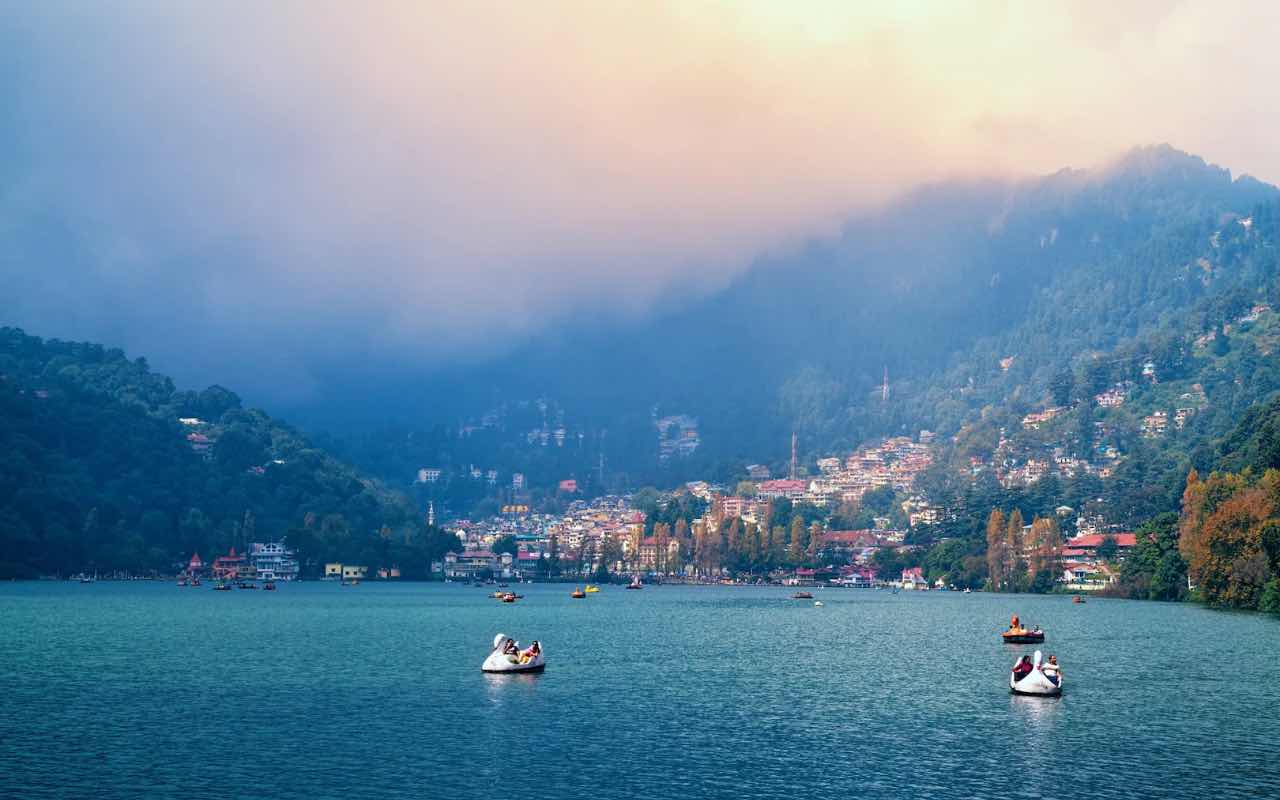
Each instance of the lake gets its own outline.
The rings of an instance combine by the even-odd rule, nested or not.
[[[489,590],[444,584],[284,584],[278,592],[181,588],[169,583],[13,583],[0,587],[0,797],[197,798],[779,797],[1129,798],[1148,796],[1280,798],[1280,621],[1262,616],[1216,612],[1193,606],[1093,599],[1080,606],[1063,597],[816,589],[824,607],[789,599],[785,588],[659,586],[636,592],[614,587],[576,601],[565,585],[527,586],[516,605],[488,599]],[[1011,612],[1048,631],[1043,651],[1059,655],[1066,681],[1062,699],[1013,697],[1006,676],[1017,655],[1034,650],[998,641]],[[539,676],[486,676],[478,668],[499,631],[546,644],[547,671]]]

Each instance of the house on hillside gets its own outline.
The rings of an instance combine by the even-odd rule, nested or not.
[[[922,567],[915,567],[902,570],[900,584],[901,588],[911,590],[928,590],[928,584],[923,575]]]

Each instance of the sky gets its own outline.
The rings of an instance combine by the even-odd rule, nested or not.
[[[1024,176],[1104,163],[1134,145],[1167,142],[1241,173],[1280,183],[1274,75],[1280,74],[1280,3],[848,2],[841,0],[421,2],[188,2],[54,0],[0,7],[0,321],[42,336],[120,344],[192,387],[220,381],[269,404],[322,396],[326,371],[375,359],[419,369],[485,360],[566,319],[634,319],[665,303],[721,288],[760,254],[833,232],[841,221],[923,182],[959,176]]]

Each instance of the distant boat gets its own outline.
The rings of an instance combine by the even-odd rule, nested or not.
[[[624,588],[631,590],[638,590],[643,588],[643,584],[640,579],[639,575],[634,575],[632,581]]]
[[[1079,595],[1075,595],[1073,598],[1073,604],[1083,604],[1087,602],[1083,597]]]
[[[220,581],[211,588],[216,591],[230,591],[232,588],[232,586],[224,581]]]
[[[585,589],[585,593],[598,593],[601,589],[597,586],[588,584]]]
[[[580,588],[576,588],[571,594],[571,598],[576,599],[581,599],[586,597],[586,593]]]
[[[964,595],[965,594],[967,594],[971,593],[971,589],[967,587],[963,590]]]
[[[263,585],[262,589],[265,591],[275,591],[277,588],[273,581],[268,581]]]
[[[813,594],[807,591],[797,591],[790,597],[793,599],[813,599]]]

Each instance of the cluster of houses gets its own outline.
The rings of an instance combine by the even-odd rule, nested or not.
[[[238,553],[233,545],[228,553],[216,557],[211,564],[206,564],[198,553],[193,554],[186,566],[185,572],[188,577],[211,577],[217,580],[243,580],[288,581],[297,579],[300,571],[300,565],[295,552],[287,548],[283,542],[250,543],[248,551]]]
[[[679,457],[691,455],[701,445],[697,419],[686,415],[671,415],[654,419],[654,425],[657,431],[659,459],[664,462],[674,456]]]

